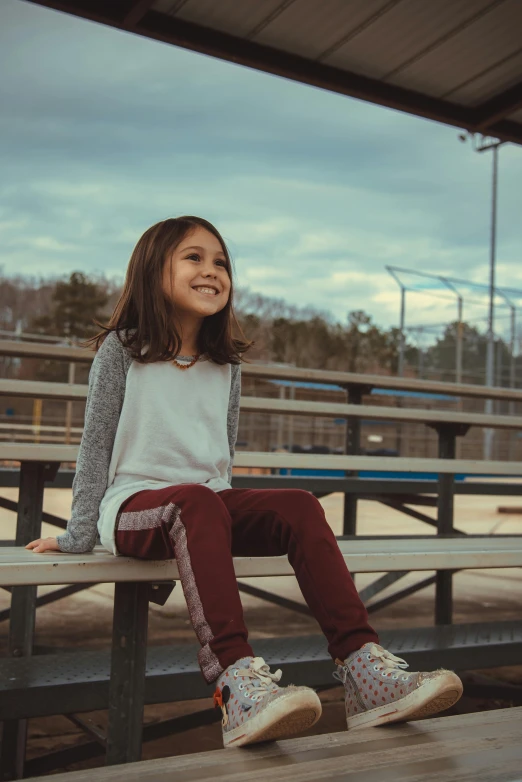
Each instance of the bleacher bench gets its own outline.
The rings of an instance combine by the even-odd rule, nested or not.
[[[507,708],[470,714],[440,717],[402,725],[390,725],[384,729],[368,728],[350,732],[343,730],[336,733],[313,735],[254,746],[244,750],[226,751],[216,750],[150,760],[114,768],[93,768],[46,777],[49,782],[122,782],[207,782],[211,780],[240,780],[260,782],[273,777],[282,782],[301,782],[324,779],[358,782],[365,780],[423,782],[461,782],[479,779],[483,782],[517,782],[522,764],[522,708]]]

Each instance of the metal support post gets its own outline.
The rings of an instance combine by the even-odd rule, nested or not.
[[[454,489],[455,481],[454,474],[438,474],[437,535],[443,535],[454,534]],[[436,570],[435,624],[440,625],[452,624],[453,602],[452,570]],[[438,457],[442,459],[455,459],[456,449],[456,437],[467,433],[469,426],[461,424],[437,424],[432,426],[438,431],[439,439]]]
[[[285,422],[283,413],[276,416],[277,426],[277,435],[276,439],[277,443],[277,450],[282,449],[284,445],[284,424]],[[285,400],[285,387],[281,386],[279,390],[279,400]]]
[[[289,452],[292,453],[293,444],[294,438],[294,415],[288,415],[288,429],[287,444]],[[289,390],[289,396],[291,400],[295,401],[295,387],[292,383]]]
[[[43,499],[45,464],[32,462],[23,462],[20,468],[20,482],[15,546],[24,546],[31,541],[39,537],[41,533],[41,520],[43,505]],[[36,586],[24,586],[12,588],[11,614],[9,634],[9,655],[18,657],[31,655],[34,629],[35,615]]]
[[[66,402],[65,432],[65,443],[70,445],[71,441],[72,417],[72,409],[73,403],[71,399]],[[76,366],[74,362],[69,362],[68,381],[69,384],[74,384],[75,380],[75,374]]]
[[[41,535],[41,530],[44,484],[46,480],[53,480],[60,464],[50,464],[39,462],[29,461],[21,463],[15,546],[24,546]],[[31,656],[33,648],[37,586],[20,586],[11,588],[11,607],[8,644],[8,651],[10,656],[20,657]],[[4,721],[0,761],[1,779],[18,779],[24,776],[25,754],[27,735],[27,720]]]
[[[343,523],[343,535],[356,535],[357,502],[357,495],[353,493],[344,493],[344,500]],[[356,455],[360,454],[360,443],[361,421],[359,417],[348,417],[346,424],[346,455]],[[347,395],[347,402],[350,404],[362,404],[362,399],[364,394],[369,392],[370,388],[357,385],[346,385]],[[350,471],[346,471],[346,476],[355,477],[358,473]]]
[[[111,675],[109,689],[109,701],[106,762],[110,765],[139,761],[141,757],[148,623],[148,606],[151,586],[147,583],[116,583],[115,588],[112,648],[111,661]]]

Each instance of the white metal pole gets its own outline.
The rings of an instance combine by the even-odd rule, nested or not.
[[[488,321],[486,368],[486,385],[490,387],[494,385],[494,306],[495,284],[496,241],[497,219],[497,196],[498,174],[498,144],[492,147],[493,153],[492,190],[491,213],[490,252],[489,304]],[[493,429],[484,429],[484,458],[489,461],[492,457],[493,439]],[[493,414],[493,400],[489,398],[485,404],[485,414]]]
[[[462,380],[463,347],[463,299],[459,294],[458,299],[458,319],[456,341],[456,382],[461,384]]]
[[[400,336],[399,357],[398,374],[401,378],[404,374],[405,352],[405,303],[406,291],[405,287],[401,285],[401,301],[400,324]]]

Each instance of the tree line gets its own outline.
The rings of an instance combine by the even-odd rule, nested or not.
[[[335,320],[330,313],[310,307],[297,307],[280,298],[269,297],[240,287],[236,291],[236,310],[239,321],[247,337],[256,341],[248,357],[263,362],[277,362],[309,368],[369,373],[397,374],[401,337],[399,328],[381,328],[368,313],[358,310],[348,312],[344,323]],[[8,278],[0,274],[0,329],[4,330],[61,337],[72,342],[80,342],[98,331],[92,319],[105,320],[113,309],[121,291],[121,286],[103,276],[88,276],[81,272],[73,272],[68,278],[34,279],[20,275]],[[422,350],[407,337],[405,343],[405,374],[412,376],[436,377],[450,381],[455,379],[455,361],[458,323],[450,323],[429,347]],[[484,383],[487,336],[471,324],[463,323],[463,382]],[[26,360],[23,364],[22,376],[66,381],[66,367],[57,363]],[[498,379],[500,385],[509,385],[510,352],[499,339],[496,344]],[[6,377],[6,363],[4,359],[2,376]]]

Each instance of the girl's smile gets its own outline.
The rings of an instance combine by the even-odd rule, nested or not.
[[[216,288],[212,287],[213,288],[205,287],[194,287],[194,290],[199,293],[206,296],[214,296],[218,294],[219,292]]]

